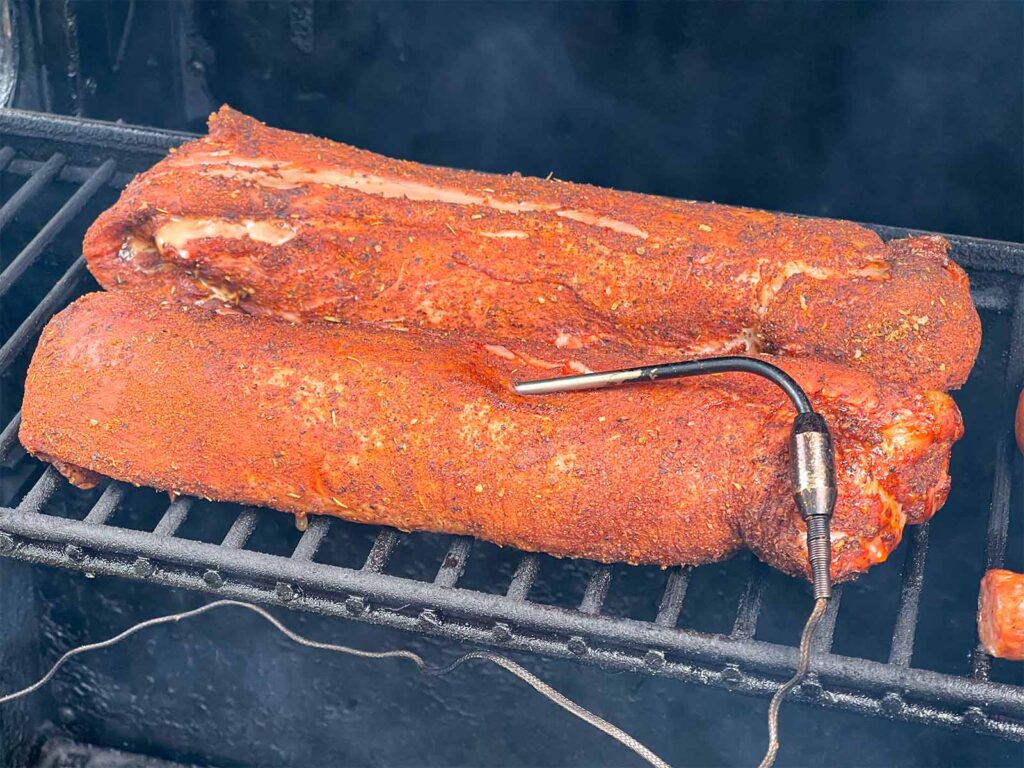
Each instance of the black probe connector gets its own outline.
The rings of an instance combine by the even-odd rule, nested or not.
[[[518,393],[528,395],[594,389],[624,384],[729,372],[742,372],[761,376],[782,389],[792,402],[797,412],[791,436],[791,479],[795,501],[807,527],[807,547],[815,600],[831,597],[831,548],[830,525],[836,499],[834,456],[831,436],[823,418],[814,411],[806,394],[793,378],[780,368],[757,358],[726,356],[524,382],[514,386]]]

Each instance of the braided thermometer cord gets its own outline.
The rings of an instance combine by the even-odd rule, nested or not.
[[[776,691],[771,700],[768,713],[769,733],[769,746],[758,768],[771,768],[775,761],[780,745],[778,732],[779,712],[782,703],[788,692],[801,682],[808,670],[810,662],[811,644],[815,630],[823,615],[828,603],[828,598],[818,598],[803,630],[800,643],[798,663],[794,675]]]
[[[491,662],[514,675],[554,703],[617,741],[657,768],[670,768],[669,764],[629,734],[575,702],[508,658],[484,650],[467,653],[445,667],[433,667],[417,654],[406,650],[397,650],[376,652],[308,639],[288,628],[266,610],[254,604],[232,600],[218,600],[188,611],[156,617],[138,623],[107,640],[78,646],[63,654],[38,681],[20,690],[0,697],[0,705],[33,693],[51,680],[62,666],[73,657],[92,651],[108,648],[147,628],[193,618],[219,608],[236,607],[255,613],[292,641],[302,646],[369,659],[404,659],[410,661],[424,674],[439,676],[447,674],[468,661],[481,660]]]

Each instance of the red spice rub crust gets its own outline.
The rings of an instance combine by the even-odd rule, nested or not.
[[[27,449],[83,484],[98,474],[166,490],[269,507],[299,515],[324,514],[407,529],[450,532],[555,555],[663,565],[717,561],[746,546],[774,567],[798,575],[807,571],[803,526],[790,495],[787,450],[792,408],[775,386],[743,373],[587,393],[529,398],[514,395],[509,382],[537,375],[527,361],[544,349],[484,347],[467,337],[407,334],[314,322],[297,325],[239,315],[217,315],[185,306],[134,302],[124,294],[99,293],[84,297],[50,321],[28,370],[20,439]],[[805,387],[836,437],[839,496],[835,520],[834,577],[841,580],[884,559],[899,542],[905,523],[925,522],[947,498],[949,446],[963,433],[959,413],[947,394],[879,384],[867,374],[820,362],[781,359],[779,363]],[[575,352],[570,365],[600,368],[634,363],[630,353],[606,348]]]
[[[994,569],[986,572],[982,580],[979,599],[978,622],[979,639],[986,652],[993,656],[1018,661],[1024,660],[1024,575],[1001,569]]]
[[[295,320],[370,321],[401,329],[413,326],[475,332],[494,344],[528,341],[564,348],[590,347],[603,342],[629,344],[638,355],[704,355],[750,350],[839,361],[887,379],[942,391],[963,384],[980,346],[980,325],[964,273],[947,255],[948,243],[939,237],[914,237],[885,244],[872,231],[848,222],[804,218],[611,190],[559,181],[452,170],[390,159],[345,145],[275,129],[225,107],[210,118],[210,136],[187,144],[130,184],[117,204],[98,219],[85,238],[84,252],[94,276],[110,291],[129,285],[155,298]]]

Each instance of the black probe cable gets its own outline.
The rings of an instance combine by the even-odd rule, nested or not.
[[[797,666],[793,677],[779,688],[772,698],[769,708],[769,746],[759,768],[771,768],[779,750],[778,725],[779,710],[786,694],[802,680],[809,667],[812,638],[831,595],[831,549],[830,524],[836,497],[834,458],[831,436],[824,420],[813,408],[807,395],[795,380],[780,368],[757,358],[726,356],[531,381],[518,384],[514,388],[519,394],[534,395],[586,390],[622,385],[729,372],[749,373],[763,377],[781,388],[792,402],[797,412],[793,425],[790,444],[791,476],[794,498],[807,527],[806,537],[815,604],[802,632]]]

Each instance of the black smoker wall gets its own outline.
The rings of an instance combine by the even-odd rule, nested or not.
[[[1022,161],[1022,3],[693,3],[669,4],[562,3],[383,3],[291,2],[117,3],[76,2],[44,4],[40,15],[24,0],[22,15],[41,21],[35,53],[51,74],[46,101],[54,111],[79,111],[89,116],[199,131],[209,110],[224,101],[279,126],[328,136],[391,155],[432,163],[564,178],[654,193],[1005,239],[1024,236]]]

